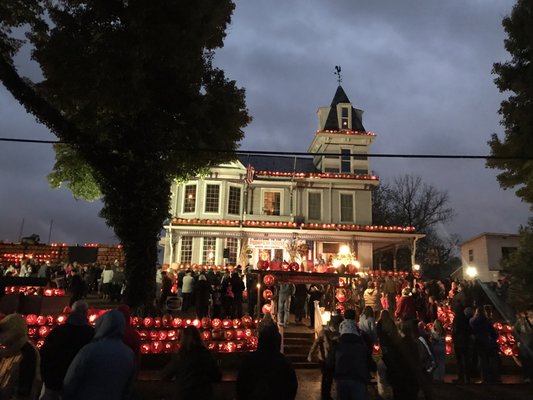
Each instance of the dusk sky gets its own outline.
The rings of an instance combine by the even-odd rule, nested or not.
[[[378,134],[370,153],[489,155],[488,140],[493,132],[503,135],[498,108],[505,94],[500,94],[493,82],[492,63],[510,59],[503,46],[505,35],[500,22],[515,3],[511,0],[401,0],[324,0],[260,1],[236,0],[237,7],[223,48],[217,52],[216,63],[226,71],[227,76],[246,89],[247,105],[254,121],[245,129],[246,136],[241,145],[242,150],[306,151],[317,128],[316,109],[330,104],[337,85],[333,66],[342,66],[343,87],[354,106],[364,110],[363,123],[366,129]],[[54,154],[51,145],[0,142],[0,240],[18,241],[23,221],[22,235],[39,234],[42,242],[47,242],[51,219],[53,223],[51,241],[70,243],[116,243],[117,239],[98,214],[101,202],[76,201],[67,189],[51,190],[45,177],[53,168]],[[455,233],[466,239],[483,232],[515,233],[532,213],[511,191],[501,190],[496,179],[497,171],[485,169],[483,160],[432,160],[371,158],[371,168],[385,183],[402,174],[420,175],[425,182],[447,192],[456,215],[453,221],[441,229],[441,233]],[[43,139],[56,139],[53,135],[22,108],[0,84],[0,137]],[[20,71],[34,79],[39,76],[37,67],[29,61],[27,48],[17,60]]]

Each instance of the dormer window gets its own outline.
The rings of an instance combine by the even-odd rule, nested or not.
[[[349,107],[342,107],[341,110],[341,129],[344,130],[348,130],[349,128]]]

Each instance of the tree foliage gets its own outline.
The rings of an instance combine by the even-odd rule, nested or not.
[[[492,159],[487,161],[487,167],[503,170],[497,177],[501,186],[505,189],[518,187],[516,194],[525,201],[533,205],[533,3],[528,0],[518,0],[510,15],[504,18],[502,24],[508,36],[504,43],[506,50],[511,54],[511,60],[503,63],[494,63],[493,72],[496,76],[495,83],[500,91],[510,93],[508,98],[502,101],[499,112],[502,116],[501,124],[506,132],[503,141],[494,133],[489,142],[492,156],[511,158],[507,159]]]
[[[100,189],[97,181],[94,177],[94,171],[70,146],[63,144],[54,145],[56,161],[52,171],[47,177],[52,188],[59,189],[64,183],[76,199],[84,199],[90,201],[96,200],[101,197]]]
[[[487,162],[488,167],[503,170],[497,177],[502,189],[517,188],[516,195],[533,207],[533,3],[528,0],[517,0],[510,15],[504,18],[502,24],[507,34],[504,44],[511,57],[509,61],[494,64],[493,72],[496,76],[495,83],[500,91],[509,93],[509,97],[502,102],[499,111],[502,117],[501,123],[504,128],[504,136],[503,141],[494,133],[489,142],[492,156],[511,158],[507,159],[492,159]],[[520,231],[520,244],[517,252],[504,262],[505,269],[511,274],[515,294],[510,300],[518,307],[533,307],[533,243],[533,220],[530,219],[528,225]]]
[[[213,65],[213,51],[221,46],[234,8],[233,1],[215,0],[149,2],[137,0],[4,0],[0,6],[0,78],[4,85],[27,110],[53,131],[64,144],[56,147],[56,164],[50,178],[55,187],[66,181],[76,196],[96,195],[95,190],[79,186],[81,182],[96,182],[104,204],[101,214],[123,243],[126,255],[127,295],[130,304],[136,307],[151,305],[155,291],[155,270],[159,232],[168,214],[171,182],[173,178],[190,176],[234,157],[232,153],[243,136],[242,128],[249,122],[243,91],[220,70]],[[33,60],[41,67],[44,79],[33,83],[20,75],[13,61],[21,42],[12,39],[12,28],[26,27]],[[209,151],[226,149],[227,153]]]
[[[505,271],[511,273],[511,283],[512,290],[508,299],[516,309],[521,310],[533,309],[533,282],[533,218],[530,218],[527,226],[521,228],[520,233],[520,240],[518,249],[514,252],[505,260],[503,260],[503,266]]]

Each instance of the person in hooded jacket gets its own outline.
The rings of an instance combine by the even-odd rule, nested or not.
[[[180,342],[180,350],[174,356],[171,361],[164,369],[162,373],[162,379],[167,380],[175,378],[176,385],[175,396],[175,400],[185,400],[189,399],[200,400],[209,400],[213,399],[213,383],[221,381],[221,374],[215,360],[208,349],[204,345],[198,329],[193,326],[189,326],[184,329]]]
[[[35,399],[40,387],[40,382],[39,366],[40,360],[39,353],[35,346],[29,341],[27,334],[27,326],[23,317],[19,314],[11,314],[4,317],[0,322],[0,400],[9,399],[26,400]]]
[[[40,350],[41,360],[41,374],[45,387],[41,400],[47,400],[60,399],[60,393],[67,370],[71,362],[82,347],[91,342],[94,335],[94,328],[90,326],[87,318],[88,306],[86,302],[82,301],[76,301],[72,306],[72,310],[65,323],[54,328],[46,338],[43,345]]]
[[[327,365],[333,372],[334,378],[336,382],[338,400],[364,400],[368,398],[367,386],[370,379],[370,371],[376,371],[376,365],[360,332],[354,320],[347,319],[339,324],[340,339],[338,343],[328,356]]]
[[[298,387],[298,383],[295,371],[287,357],[280,352],[281,340],[281,336],[274,324],[268,324],[259,329],[258,346],[256,351],[248,354],[241,364],[236,384],[236,396],[237,400],[291,400],[295,399]]]
[[[103,399],[110,400],[121,400],[131,397],[134,373],[134,352],[122,341],[126,325],[124,317],[118,310],[110,310],[103,314],[96,321],[94,341],[82,348],[75,357],[67,370],[62,391],[62,400],[99,400]]]

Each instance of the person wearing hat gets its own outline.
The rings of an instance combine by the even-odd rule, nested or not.
[[[412,295],[410,287],[405,287],[402,291],[402,295],[399,301],[398,301],[395,313],[395,317],[400,319],[404,321],[409,320],[414,320],[416,317],[416,310],[415,301]]]
[[[19,314],[9,314],[0,321],[0,399],[35,399],[41,384],[40,380],[39,367],[40,362],[39,353],[36,348],[29,340],[27,334],[27,326],[23,317]]]
[[[316,354],[320,365],[322,374],[321,385],[321,400],[327,400],[331,399],[331,389],[333,381],[332,369],[327,368],[326,363],[329,354],[337,344],[340,337],[339,326],[343,319],[340,315],[332,315],[328,324],[320,331],[309,352],[307,358],[309,362],[312,362],[313,356]]]
[[[339,342],[330,353],[327,360],[327,367],[333,371],[333,375],[336,382],[338,400],[365,400],[368,398],[367,385],[370,379],[370,371],[376,371],[376,365],[360,332],[355,321],[351,319],[347,319],[340,323],[339,328],[340,337]]]

